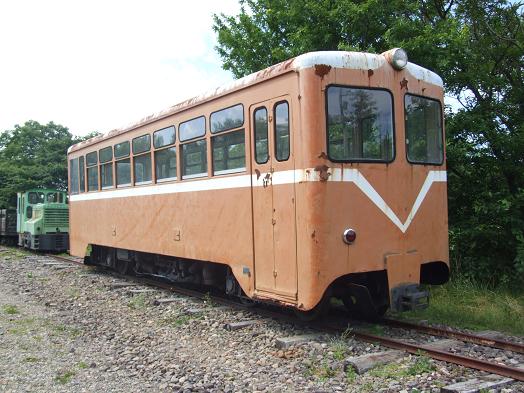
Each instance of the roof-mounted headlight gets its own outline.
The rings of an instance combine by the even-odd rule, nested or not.
[[[408,62],[408,58],[407,54],[405,50],[401,48],[395,48],[388,51],[383,53],[383,54],[391,65],[397,70],[402,70],[407,66]]]

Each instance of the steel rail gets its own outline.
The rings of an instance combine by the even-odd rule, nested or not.
[[[378,343],[384,346],[405,351],[417,355],[422,352],[434,359],[456,364],[471,368],[496,374],[512,378],[519,381],[524,381],[524,369],[517,368],[490,362],[478,359],[455,354],[448,352],[432,348],[427,345],[417,345],[403,342],[399,340],[377,336],[365,333],[357,332],[353,332],[354,336],[367,342],[374,343]]]
[[[453,338],[463,341],[499,349],[512,351],[518,353],[524,353],[524,346],[523,344],[511,342],[504,340],[486,337],[454,330],[450,330],[407,322],[387,318],[381,320],[386,324],[391,326],[419,331],[426,334],[437,336]]]
[[[357,331],[352,331],[352,335],[360,340],[407,352],[412,354],[419,355],[423,353],[434,359],[504,376],[520,381],[524,381],[524,369],[512,367],[478,359],[464,356],[432,348],[428,345],[418,345],[404,342],[397,339],[383,337]],[[260,315],[312,327],[320,330],[340,333],[345,331],[344,327],[334,325],[325,323],[308,323],[291,318],[287,315],[266,310],[252,308],[226,298],[202,293],[202,292],[161,282],[144,277],[130,276],[121,276],[143,284],[156,286],[181,295],[195,297],[201,299],[209,297],[218,303],[237,307],[246,310],[251,310]],[[61,256],[49,255],[55,258],[78,264],[84,264],[79,260]],[[499,341],[475,336],[483,341],[482,345],[489,345],[483,342]],[[448,333],[445,329],[431,328],[436,330],[434,335],[440,335],[441,331]],[[463,333],[457,332],[457,336],[447,336],[465,340],[458,337]],[[411,324],[402,322],[404,328]],[[417,328],[421,326],[415,324],[413,329]],[[119,275],[115,271],[111,273]]]

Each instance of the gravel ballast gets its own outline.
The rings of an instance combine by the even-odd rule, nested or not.
[[[483,373],[417,356],[407,355],[399,361],[358,375],[351,370],[344,372],[344,360],[349,357],[388,350],[377,345],[361,342],[353,338],[350,330],[342,336],[323,334],[285,322],[260,317],[250,312],[214,304],[210,298],[204,301],[175,295],[166,291],[141,285],[124,286],[125,281],[109,273],[77,265],[51,264],[57,260],[49,257],[33,255],[11,249],[0,254],[0,392],[147,392],[180,391],[184,392],[291,391],[329,392],[336,391],[363,392],[439,392],[443,386],[467,380]],[[310,334],[317,339],[280,349],[276,346],[277,339]],[[524,383],[514,383],[504,387],[504,393],[524,392]],[[224,329],[226,324],[253,321],[238,329]],[[483,356],[481,348],[471,347],[476,357]],[[176,298],[155,306],[154,300]],[[507,353],[508,360],[520,358]]]

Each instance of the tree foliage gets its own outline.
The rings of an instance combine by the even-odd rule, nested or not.
[[[4,131],[0,136],[0,206],[16,206],[16,193],[31,188],[40,188],[45,187],[63,190],[67,189],[67,150],[69,146],[80,141],[69,132],[67,128],[52,122],[43,125],[35,121],[28,121],[21,126],[17,124],[13,130]]]
[[[408,51],[411,61],[435,71],[444,78],[446,94],[461,102],[461,109],[447,110],[447,152],[451,254],[454,271],[496,284],[521,283],[524,276],[524,27],[522,3],[508,0],[315,0],[240,0],[241,10],[238,15],[214,15],[214,28],[218,37],[217,50],[223,61],[223,68],[240,77],[308,51],[325,50],[352,50],[379,53],[394,47],[403,47]]]

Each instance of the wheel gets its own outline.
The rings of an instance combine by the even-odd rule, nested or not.
[[[128,261],[122,260],[117,259],[115,265],[115,269],[119,274],[126,275],[129,273],[129,269],[130,263],[129,265]]]

